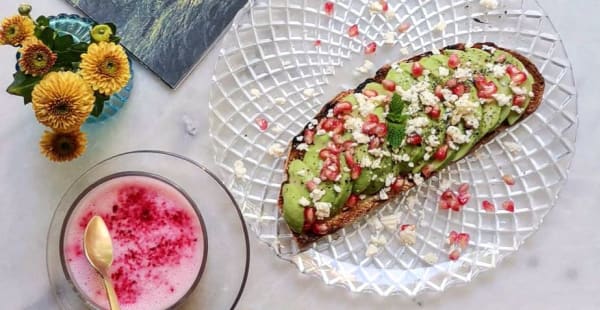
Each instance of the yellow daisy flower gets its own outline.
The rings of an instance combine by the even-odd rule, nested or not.
[[[32,94],[32,103],[36,117],[40,123],[57,131],[62,132],[67,132],[72,131],[80,127],[88,117],[93,108],[95,99],[93,91],[89,85],[78,75],[72,72],[49,72],[34,88]]]
[[[45,156],[52,161],[57,162],[63,162],[72,160],[82,155],[85,151],[87,144],[87,140],[86,135],[82,132],[78,130],[70,132],[62,132],[64,133],[49,131],[45,131],[39,143],[41,152]]]
[[[28,17],[19,15],[15,15],[4,19],[0,25],[0,43],[3,44],[17,46],[19,45],[26,39],[33,36],[35,27],[34,22]]]
[[[18,62],[19,64],[20,70],[27,74],[34,76],[40,76],[45,74],[51,70],[57,59],[57,55],[50,50],[46,45],[35,37],[31,37],[23,42],[23,47],[19,49],[21,56]]]
[[[101,42],[91,44],[88,48],[87,53],[81,55],[80,72],[85,81],[89,83],[94,90],[106,95],[111,95],[121,90],[128,82],[130,78],[130,71],[128,59],[126,54],[122,47],[111,42]]]

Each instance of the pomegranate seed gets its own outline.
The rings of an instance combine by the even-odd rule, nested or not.
[[[420,135],[416,134],[410,134],[412,135],[408,136],[406,142],[410,145],[420,145],[422,142],[422,138]]]
[[[522,107],[526,100],[526,99],[525,95],[515,95],[513,98],[513,103],[512,101],[513,106],[515,106]]]
[[[400,231],[404,231],[406,230],[411,231],[415,231],[416,229],[416,225],[412,224],[402,224],[400,227]]]
[[[418,62],[414,62],[412,65],[411,72],[414,77],[418,77],[422,75],[423,73],[423,66]]]
[[[351,113],[353,108],[351,103],[346,101],[345,101],[337,103],[334,107],[333,112],[336,116],[345,114],[350,113]]]
[[[472,196],[468,193],[460,193],[457,197],[459,204],[463,206],[467,204],[471,197]]]
[[[356,163],[351,153],[350,152],[346,152],[345,151],[344,156],[347,166],[351,166],[349,167],[356,165]]]
[[[491,212],[495,211],[495,206],[490,201],[486,200],[485,199],[482,203],[482,208],[487,212]]]
[[[336,145],[342,145],[344,142],[344,140],[341,134],[338,133],[333,135],[332,140]],[[343,146],[342,147],[343,149]]]
[[[434,105],[433,107],[432,105],[431,111],[428,113],[427,113],[431,118],[436,120],[439,119],[441,112],[440,107],[438,105]]]
[[[527,79],[527,75],[523,72],[519,72],[511,76],[511,80],[514,84],[518,85],[522,85]]]
[[[445,160],[447,156],[447,152],[449,147],[448,145],[442,145],[442,146],[438,148],[434,154],[434,158],[439,161],[441,161]]]
[[[513,77],[512,76],[520,72],[520,70],[515,66],[511,64],[506,67],[506,72],[509,76]]]
[[[506,55],[505,54],[501,54],[496,60],[498,63],[502,63],[505,62],[506,58]]]
[[[446,86],[451,89],[457,87],[458,83],[457,79],[453,78],[451,79],[446,82]]]
[[[454,94],[460,97],[461,96],[465,93],[466,89],[465,85],[461,83],[461,84],[456,85],[452,90],[453,94]]]
[[[375,114],[371,113],[366,116],[365,122],[374,123],[379,123],[379,117]]]
[[[511,175],[505,175],[501,178],[503,178],[504,183],[510,186],[514,185],[515,183],[514,177]]]
[[[379,123],[371,122],[364,122],[362,128],[362,132],[368,135],[374,134],[373,133],[374,131],[378,124]]]
[[[471,236],[467,233],[459,233],[456,240],[458,246],[463,250],[467,248],[470,237]]]
[[[330,150],[326,148],[323,148],[319,153],[319,157],[323,160],[324,160],[330,157],[335,156],[337,155],[335,153]]]
[[[327,15],[332,16],[334,11],[334,3],[331,1],[326,1],[324,5],[324,10]]]
[[[421,172],[424,176],[425,178],[429,178],[433,173],[435,171],[433,165],[429,164],[427,165],[426,165],[422,168]]]
[[[504,201],[502,205],[503,209],[510,212],[514,212],[515,208],[514,203],[512,200],[506,200],[508,201]]]
[[[353,165],[351,168],[351,179],[354,180],[358,179],[360,177],[362,170],[361,166],[359,165]]]
[[[257,124],[260,129],[261,130],[263,131],[267,130],[269,125],[267,120],[264,118],[257,118],[256,121]]]
[[[338,168],[333,164],[329,164],[331,165],[324,165],[320,173],[320,179],[324,181],[335,181],[337,178],[339,174],[339,168]]]
[[[450,207],[447,201],[445,200],[440,200],[438,205],[441,210],[446,210],[450,208]]]
[[[304,142],[306,142],[308,144],[313,144],[314,142],[315,131],[313,130],[306,129],[304,132]]]
[[[460,211],[460,206],[457,199],[456,195],[452,190],[448,189],[443,192],[441,196],[439,205],[440,209],[452,209],[456,211]]]
[[[356,25],[352,25],[348,30],[348,35],[351,37],[355,37],[359,35],[359,30],[358,25],[354,24]]]
[[[312,227],[312,232],[317,235],[324,235],[328,233],[329,228],[327,224],[322,222],[315,222]]]
[[[351,208],[355,207],[359,200],[359,197],[357,195],[351,194],[345,204],[347,207]]]
[[[369,89],[365,89],[364,91],[363,89],[363,94],[367,97],[371,98],[372,97],[376,97],[378,94],[378,92],[374,90]]]
[[[379,148],[380,144],[381,144],[380,139],[376,138],[374,138],[370,140],[368,149],[371,150]]]
[[[383,12],[387,12],[389,10],[389,6],[386,0],[379,0],[379,2],[382,6],[382,10]]]
[[[394,182],[391,186],[391,190],[393,193],[397,193],[401,192],[404,186],[405,181],[404,178],[398,176]]]
[[[459,259],[460,255],[461,254],[459,249],[453,249],[449,254],[449,259],[453,261],[455,261]]]
[[[327,131],[331,131],[335,133],[339,133],[343,130],[343,123],[341,120],[333,118],[327,118],[322,122],[321,127],[323,130]],[[340,125],[341,127],[341,131],[340,130]]]
[[[445,99],[444,98],[443,93],[442,94],[443,87],[440,85],[436,85],[434,92],[435,96],[439,98],[441,100]]]
[[[452,230],[449,234],[447,238],[447,244],[449,245],[453,245],[457,242],[458,234],[456,231]]]
[[[494,98],[491,96],[497,92],[497,87],[493,81],[486,81],[484,77],[480,76],[475,78],[475,85],[478,91],[477,93],[478,97],[483,98],[489,99],[490,98]]]
[[[316,41],[315,39],[314,46],[317,47],[321,46],[321,42],[322,43],[320,39],[317,39]]]
[[[353,150],[354,144],[355,143],[351,140],[350,140],[343,142],[342,146],[342,150],[348,151],[347,152],[347,153],[352,154],[354,153],[354,148]]]
[[[407,22],[403,22],[405,23],[400,24],[398,28],[397,27],[398,32],[402,33],[406,32],[410,28],[411,24]]]
[[[453,68],[451,69],[456,69],[460,64],[460,60],[458,56],[459,55],[453,54],[452,53],[449,57],[448,62],[448,67]]]
[[[461,205],[458,199],[458,197],[457,197],[453,199],[449,201],[448,200],[448,205],[451,210],[458,212],[461,210]]]
[[[308,231],[312,226],[315,220],[315,209],[312,207],[305,207],[304,210],[304,225],[303,229],[304,231]]]
[[[464,194],[468,193],[469,189],[469,187],[470,187],[468,183],[463,183],[459,186],[458,191],[460,194]]]
[[[305,185],[309,192],[310,192],[314,191],[317,187],[317,184],[312,180],[310,180],[306,182]]]
[[[367,44],[365,48],[365,54],[368,55],[375,53],[377,48],[377,44],[374,42],[370,42],[372,43]]]
[[[375,136],[382,138],[386,136],[387,134],[387,125],[384,123],[378,123],[373,132]]]
[[[385,79],[382,82],[382,84],[384,88],[385,89],[392,92],[396,90],[396,83],[394,81]]]

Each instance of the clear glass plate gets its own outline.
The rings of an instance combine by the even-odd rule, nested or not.
[[[295,264],[301,272],[319,277],[327,284],[340,285],[356,292],[374,292],[381,295],[402,294],[413,296],[425,291],[442,291],[449,286],[469,282],[480,272],[491,269],[521,245],[542,223],[544,217],[555,204],[559,191],[566,180],[574,150],[577,127],[576,89],[570,64],[559,35],[544,11],[535,1],[501,0],[499,8],[488,11],[476,1],[445,0],[433,1],[413,0],[389,1],[393,15],[370,14],[367,0],[335,1],[334,16],[327,16],[323,9],[324,1],[302,0],[261,0],[253,3],[239,15],[223,42],[216,68],[210,102],[210,132],[220,172],[240,205],[248,225],[278,256]],[[528,57],[538,66],[546,81],[543,103],[535,113],[497,137],[466,158],[442,171],[421,186],[388,203],[370,216],[379,218],[396,214],[404,224],[417,223],[417,243],[412,246],[401,246],[397,231],[384,231],[387,242],[380,253],[371,259],[364,255],[371,236],[376,231],[366,218],[314,244],[305,253],[299,251],[277,207],[277,203],[285,159],[271,157],[266,150],[274,143],[287,144],[330,98],[342,90],[352,88],[374,73],[375,68],[368,74],[357,73],[355,69],[368,59],[378,66],[453,43],[487,41],[518,51]],[[462,212],[450,212],[437,209],[441,183],[470,183],[473,197]],[[446,237],[451,230],[467,232],[471,237],[468,249],[457,261],[449,261]],[[244,161],[248,173],[243,180],[235,179],[233,167],[236,160]],[[511,198],[517,206],[513,214],[501,209],[501,203]],[[499,211],[488,213],[481,209],[482,200],[491,200]],[[254,122],[259,116],[269,121],[271,127],[263,133]],[[375,55],[364,55],[364,46],[374,41],[379,46]],[[357,23],[361,34],[353,39],[347,35],[348,27]],[[384,33],[394,31],[396,44],[384,45]],[[501,176],[505,174],[513,175],[517,183],[506,187]],[[412,25],[404,34],[395,31],[404,21]],[[304,94],[306,87],[315,90],[315,97]],[[406,201],[416,199],[416,207],[411,210]],[[428,264],[424,257],[437,258],[437,263]],[[447,25],[443,31],[434,29],[443,21]],[[286,98],[286,104],[277,104],[275,98]],[[401,55],[401,48],[408,48],[409,55]],[[282,131],[272,130],[280,125]]]
[[[81,295],[68,275],[61,244],[66,224],[80,194],[101,179],[120,174],[134,174],[158,176],[187,194],[194,203],[204,223],[206,243],[205,263],[203,271],[192,290],[175,307],[179,309],[233,309],[240,299],[247,279],[250,255],[248,234],[240,210],[231,194],[214,174],[196,162],[178,155],[159,151],[135,151],[114,156],[103,161],[90,168],[77,179],[64,194],[53,216],[48,235],[47,250],[47,268],[52,290],[61,309],[99,309]]]

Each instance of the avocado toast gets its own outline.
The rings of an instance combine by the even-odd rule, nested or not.
[[[392,198],[421,183],[437,171],[462,158],[506,128],[513,125],[535,111],[541,102],[544,89],[544,80],[537,68],[525,57],[513,51],[501,48],[492,43],[478,43],[468,47],[460,43],[379,68],[374,78],[369,78],[355,89],[342,92],[324,106],[314,119],[292,141],[285,168],[286,176],[282,185],[278,202],[284,218],[301,247],[352,223]]]

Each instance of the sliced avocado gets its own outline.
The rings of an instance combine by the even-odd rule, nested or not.
[[[446,67],[447,67],[449,57],[447,55],[443,54],[436,54],[429,56],[429,57],[436,60],[437,61],[442,65]]]
[[[482,109],[482,117],[479,125],[479,129],[481,137],[485,135],[493,129],[498,125],[500,120],[500,115],[503,109],[494,101],[483,104]]]
[[[382,84],[374,82],[370,82],[372,83],[368,83],[365,87],[365,89],[369,90],[373,90],[377,92],[379,96],[380,95],[391,95],[391,92],[385,89]]]
[[[481,70],[485,68],[486,68],[486,64],[490,62],[491,54],[481,49],[469,48],[467,48],[465,52],[467,60],[471,62],[471,68],[475,70]]]
[[[357,106],[358,104],[358,103],[354,94],[352,94],[345,96],[342,100],[342,101],[346,101],[351,103],[353,106]]]
[[[397,85],[399,85],[402,89],[407,90],[413,85],[417,82],[416,81],[410,73],[399,68],[400,69],[393,69],[389,70],[388,75],[387,73],[386,79],[394,81]]]
[[[439,67],[443,64],[439,61],[431,57],[425,57],[420,59],[419,63],[423,66],[424,69],[428,70],[433,74],[435,74],[439,75]]]
[[[453,54],[456,54],[458,57],[461,63],[465,63],[469,60],[466,53],[464,51],[460,50],[446,49],[448,50],[444,50],[443,53],[444,55],[449,56]]]
[[[303,229],[304,223],[304,207],[299,204],[300,197],[304,197],[309,200],[309,193],[305,186],[297,184],[288,183],[283,186],[283,196],[284,200],[283,209],[283,216],[285,220],[293,231],[297,233],[301,233]]]
[[[363,168],[361,173],[358,179],[355,180],[352,188],[352,192],[356,194],[360,194],[364,192],[367,188],[371,182],[371,180],[373,173],[371,170],[367,168]]]
[[[368,187],[365,191],[365,194],[371,195],[376,193],[380,191],[385,185],[385,179],[386,175],[392,172],[393,168],[393,163],[391,157],[381,157],[381,168],[374,169],[373,174],[377,176],[374,180],[372,180]]]
[[[289,178],[289,182],[291,183],[303,185],[307,181],[314,178],[314,174],[306,164],[301,160],[296,159],[291,162],[288,167]]]
[[[344,172],[345,168],[348,168],[343,154],[340,154],[341,171],[341,177],[339,182],[334,183],[341,188],[340,193],[336,192],[336,197],[332,204],[331,214],[334,215],[338,214],[340,212],[341,208],[346,202],[352,192],[352,187],[353,187],[350,172]]]
[[[425,137],[428,137],[431,133],[434,127],[437,131],[437,138],[442,146],[445,142],[446,130],[444,121],[439,121],[435,122],[425,131],[426,133]],[[424,160],[424,158],[421,158],[421,161],[418,162],[412,170],[413,174],[421,172],[421,171],[425,166],[433,161],[433,151],[430,160]],[[442,105],[441,111],[442,116],[445,110],[445,109]]]
[[[527,98],[522,108],[523,113],[518,113],[512,110],[507,118],[507,121],[509,125],[514,125],[521,117],[531,101],[531,99],[528,95]],[[532,88],[534,81],[532,75],[528,74],[528,77],[526,81],[521,86],[523,89],[524,87],[528,94],[532,89]]]
[[[332,138],[327,135],[317,135],[314,140],[314,144],[310,145],[303,159],[304,164],[309,168],[312,173],[316,175],[321,170],[322,161],[319,155],[320,150],[327,145],[327,144]]]
[[[480,136],[481,138],[481,133],[478,129],[474,129],[472,133],[469,141],[461,145],[452,158],[453,163],[454,162],[459,160],[468,154],[468,153],[479,140]]]

